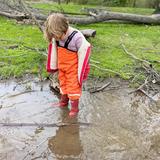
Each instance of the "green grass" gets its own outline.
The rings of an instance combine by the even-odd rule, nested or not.
[[[42,35],[36,26],[22,25],[18,24],[17,25],[15,21],[11,21],[5,18],[0,17],[0,69],[0,74],[1,78],[8,78],[13,76],[16,77],[20,77],[27,73],[37,73],[41,65],[44,69],[44,64],[43,62],[45,57],[35,51],[31,49],[27,49],[26,47],[33,48],[33,49],[37,48],[41,49],[46,47],[46,44],[44,40]],[[6,48],[9,46],[16,46],[14,45],[18,46],[16,48],[12,49]]]
[[[136,14],[147,15],[151,15],[154,11],[154,9],[152,9],[146,8],[148,9],[144,8],[136,8],[122,7],[111,7],[110,10],[116,12],[131,13]]]
[[[137,73],[137,67],[141,67],[141,63],[134,60],[125,53],[121,45],[121,40],[126,47],[128,51],[136,55],[137,57],[151,61],[155,61],[160,61],[160,45],[159,41],[160,33],[160,26],[148,25],[142,25],[110,23],[96,23],[98,24],[83,25],[79,25],[73,26],[79,29],[85,29],[89,28],[97,31],[97,34],[95,38],[90,38],[89,40],[92,45],[92,52],[91,59],[100,62],[96,65],[102,68],[106,68],[114,71],[120,73],[121,77],[127,79],[134,77]],[[47,43],[43,40],[43,36],[36,26],[15,24],[17,22],[0,17],[0,74],[1,78],[20,77],[27,73],[34,74],[39,74],[40,69],[43,68],[43,77],[47,76],[45,69],[45,65],[46,57],[33,50],[28,49],[25,47],[44,49],[47,47]],[[119,8],[113,7],[115,8],[109,8],[113,11],[126,11],[131,13],[148,14],[152,13],[152,10],[148,9]],[[93,67],[91,69],[90,75],[97,76],[105,77],[112,76],[116,75],[108,72],[101,71]],[[71,4],[63,6],[67,12],[80,12],[82,7],[87,7]],[[56,3],[56,5],[40,4],[38,3],[33,5],[39,8],[44,9],[47,11],[57,8]],[[153,66],[160,72],[160,64],[155,63],[153,62]],[[12,49],[7,49],[7,46],[11,46],[14,45],[18,45],[18,48]],[[13,56],[22,55],[17,57],[3,57],[6,56]],[[140,77],[144,77],[141,74]]]
[[[95,29],[97,31],[97,35],[96,38],[90,40],[93,46],[92,53],[92,58],[97,61],[98,61],[102,64],[99,65],[103,68],[107,68],[115,71],[121,73],[122,77],[125,78],[129,78],[130,76],[134,76],[135,72],[134,71],[136,66],[141,64],[137,64],[137,61],[134,60],[125,53],[123,49],[121,44],[121,40],[126,47],[128,51],[140,58],[152,61],[156,60],[159,61],[160,59],[160,44],[158,43],[160,34],[160,31],[158,31],[160,28],[159,26],[147,26],[143,25],[123,24],[108,24],[102,23],[100,24],[95,24],[84,26],[80,26],[78,27],[82,29],[87,28]],[[102,77],[105,73],[99,72],[95,72],[94,70],[94,74],[101,75]],[[155,65],[156,69],[160,69],[160,65],[156,64]]]

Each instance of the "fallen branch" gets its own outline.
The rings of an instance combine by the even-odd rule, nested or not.
[[[13,58],[22,57],[29,56],[29,54],[20,54],[18,55],[14,55],[10,56],[12,55],[8,56],[0,56],[0,58]]]
[[[51,128],[49,127],[53,128],[51,127],[57,127],[72,126],[78,126],[76,125],[81,126],[90,126],[91,124],[92,123],[78,122],[76,123],[54,123],[50,124],[46,123],[0,123],[0,127],[46,127]]]
[[[120,76],[121,74],[118,72],[114,71],[110,69],[104,68],[102,68],[94,64],[90,64],[90,66],[94,67],[102,71],[104,71],[108,72],[113,73]]]
[[[96,33],[96,31],[92,29],[86,29],[84,30],[80,30],[83,35],[87,38],[91,37],[95,37]]]
[[[10,46],[0,46],[0,48],[5,49],[14,49],[20,47],[17,45],[12,45]]]
[[[150,15],[152,16],[141,15],[125,13],[113,12],[106,11],[104,12],[97,14],[99,15],[94,15],[94,17],[76,18],[78,17],[69,17],[68,19],[70,23],[83,24],[88,24],[101,22],[113,20],[126,21],[134,23],[149,24],[160,24],[160,16],[158,15]]]
[[[141,92],[151,100],[154,102],[156,102],[156,100],[154,99],[155,98],[151,96],[142,88],[147,87],[147,83],[149,88],[150,87],[151,89],[152,85],[153,83],[154,85],[153,81],[156,79],[153,80],[151,76],[148,76],[145,80],[145,82],[136,89],[130,92],[129,94],[131,94],[135,92],[140,91]],[[152,90],[154,90],[153,87]],[[151,72],[150,74],[152,74]],[[156,81],[155,82],[156,84]]]
[[[155,102],[157,101],[151,97],[147,92],[142,89],[138,89],[151,100]]]
[[[134,59],[139,61],[143,63],[148,65],[148,66],[152,67],[152,65],[149,61],[145,60],[142,59],[137,57],[133,54],[129,52],[126,48],[126,46],[122,43],[122,39],[121,40],[120,39],[122,48],[125,52],[125,53]]]
[[[100,10],[96,12],[91,10],[90,9],[88,13],[92,16],[81,17],[71,16],[66,16],[68,20],[70,23],[79,24],[88,24],[101,22],[108,21],[120,21],[133,23],[150,24],[160,24],[160,16],[159,14],[146,16],[147,15],[142,15],[126,13],[113,12],[107,11],[100,11]],[[1,8],[0,15],[19,20],[25,19],[29,19],[30,16],[34,17],[38,20],[42,20],[44,23],[45,19],[46,21],[47,15],[42,14],[39,12],[35,12],[35,9],[32,8],[28,9],[21,0],[19,0],[21,6],[19,9],[10,7],[8,10]],[[60,11],[61,9],[61,13],[65,14],[63,9],[61,6]],[[21,13],[23,12],[23,9],[25,9],[25,13]]]
[[[100,62],[92,59],[93,58],[90,58],[90,62],[97,63],[95,64],[100,64]]]
[[[140,90],[147,84],[149,83],[148,79],[150,78],[148,76],[145,80],[145,82],[136,89],[128,93],[131,94]]]
[[[13,19],[15,19],[19,21],[23,21],[22,20],[27,18],[27,16],[23,13],[21,13],[15,14],[2,11],[0,11],[0,15],[6,17]]]
[[[94,93],[102,91],[112,83],[110,82],[108,82],[108,83],[99,88],[96,89],[92,91],[90,91],[90,93]]]
[[[27,93],[36,92],[36,90],[32,90],[28,89],[29,90],[26,90],[22,92],[15,94],[9,95],[8,98],[12,98],[17,96],[22,95]],[[14,88],[13,87],[13,89],[14,89]]]

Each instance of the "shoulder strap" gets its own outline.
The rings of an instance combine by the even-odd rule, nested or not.
[[[69,36],[65,43],[64,47],[67,48],[68,48],[68,45],[74,36],[78,31],[73,31]]]
[[[59,41],[56,41],[56,45],[59,46]]]

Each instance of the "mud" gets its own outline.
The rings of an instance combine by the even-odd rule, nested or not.
[[[85,85],[82,97],[80,103],[80,111],[78,117],[70,119],[68,116],[69,109],[63,109],[52,107],[52,103],[58,101],[58,97],[54,93],[49,90],[49,81],[39,82],[36,78],[25,81],[16,81],[14,80],[0,83],[0,123],[21,124],[19,123],[36,124],[32,126],[0,126],[0,160],[48,160],[114,160],[160,160],[160,104],[152,101],[142,94],[137,93],[129,94],[131,90],[126,82],[122,83],[121,81],[112,84],[102,92],[91,94],[87,91],[87,85]],[[38,124],[60,124],[65,123],[70,124],[74,123],[75,125],[58,126],[46,127]],[[89,125],[81,125],[84,124],[91,124]]]

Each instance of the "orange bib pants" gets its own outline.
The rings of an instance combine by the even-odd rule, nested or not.
[[[81,87],[78,80],[78,56],[77,52],[71,51],[67,49],[62,47],[58,47],[58,65],[59,75],[58,75],[60,87],[60,91],[62,95],[65,94],[67,94],[70,100],[76,100],[80,98],[81,94]]]

